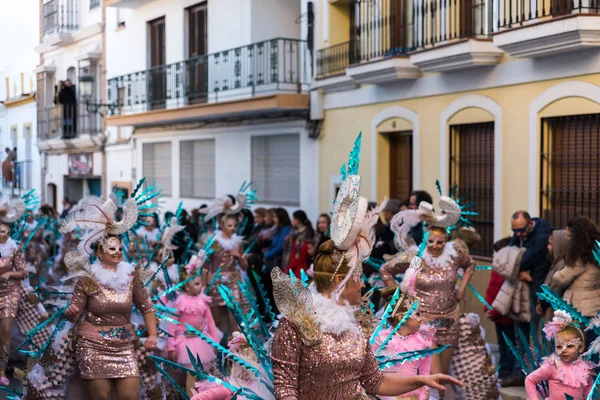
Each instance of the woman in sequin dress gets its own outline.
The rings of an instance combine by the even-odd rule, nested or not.
[[[10,237],[10,228],[9,224],[0,222],[0,345],[2,346],[0,350],[0,385],[5,386],[9,384],[9,382],[5,375],[6,366],[8,361],[11,336],[11,332],[14,320],[17,316],[20,297],[21,280],[27,278],[28,274],[26,270],[21,251],[19,251],[17,244]]]
[[[204,284],[206,288],[213,282],[209,294],[212,298],[211,309],[216,325],[223,334],[231,335],[237,329],[237,325],[218,289],[218,285],[224,285],[231,291],[232,295],[245,312],[248,310],[248,304],[246,299],[241,294],[238,282],[242,281],[242,270],[245,271],[249,265],[243,254],[242,241],[243,237],[236,235],[236,217],[233,215],[223,215],[220,220],[220,226],[221,230],[215,233],[213,246],[214,252],[210,260],[209,269],[204,276]],[[221,269],[216,279],[215,274],[220,267]]]
[[[90,275],[79,278],[74,290],[71,304],[64,314],[72,321],[77,321],[84,311],[85,315],[76,328],[75,350],[77,363],[82,378],[88,381],[90,394],[94,400],[109,400],[113,383],[119,400],[135,400],[138,396],[140,385],[138,363],[134,350],[134,345],[137,341],[136,331],[130,321],[132,306],[135,305],[142,315],[149,335],[145,343],[146,349],[154,349],[157,342],[156,320],[153,304],[138,272],[133,265],[122,261],[121,242],[117,236],[109,236],[99,241],[96,253],[98,261],[89,267]]]
[[[436,330],[436,344],[439,346],[448,345],[452,346],[440,354],[441,372],[447,373],[454,350],[458,342],[459,301],[464,298],[466,289],[474,270],[475,263],[469,255],[456,250],[453,243],[449,242],[445,229],[436,227],[430,227],[426,250],[423,254],[421,269],[417,274],[414,285],[416,296],[421,300],[419,306],[421,317]],[[398,263],[388,263],[383,266],[380,271],[381,276],[388,287],[395,284],[393,278],[396,274],[403,273],[409,265]],[[464,270],[461,283],[457,290],[458,274],[459,268]]]
[[[320,248],[314,264],[315,290],[306,296],[311,299],[294,310],[278,301],[279,308],[287,316],[281,319],[273,341],[271,356],[273,367],[275,394],[276,399],[295,400],[343,400],[366,399],[373,395],[386,396],[397,396],[417,389],[425,385],[443,390],[443,385],[450,382],[459,384],[453,378],[443,375],[405,377],[393,374],[384,374],[379,368],[368,340],[355,316],[356,308],[360,303],[363,284],[359,273],[356,280],[354,272],[337,299],[334,292],[350,271],[348,264],[331,241],[327,241]],[[278,269],[274,269],[273,278],[277,292],[281,290],[279,283],[287,277]],[[283,299],[276,293],[276,299]]]

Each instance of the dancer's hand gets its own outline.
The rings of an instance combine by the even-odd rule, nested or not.
[[[7,272],[1,275],[0,276],[0,281],[3,282],[8,282],[12,277],[12,272]]]
[[[437,389],[441,391],[445,391],[445,384],[453,384],[463,386],[463,383],[456,379],[450,376],[443,374],[436,374],[434,375],[426,375],[422,376],[422,380],[423,384],[434,389]]]
[[[66,310],[65,311],[65,315],[67,318],[72,317],[79,314],[80,310],[78,306],[74,304],[70,304]]]
[[[158,339],[157,336],[149,336],[146,341],[145,344],[145,348],[150,351],[155,350],[157,347],[157,343]]]

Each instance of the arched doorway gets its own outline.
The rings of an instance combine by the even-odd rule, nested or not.
[[[50,184],[47,184],[46,193],[46,203],[53,207],[55,210],[57,206],[57,197],[56,199],[57,193],[57,189],[55,184],[52,183],[48,183]]]
[[[382,188],[388,187],[386,195],[390,198],[402,201],[408,200],[414,184],[413,178],[414,174],[413,167],[414,162],[413,157],[414,152],[413,145],[413,124],[405,119],[399,118],[390,118],[383,122],[377,126],[378,140],[378,150],[379,170]]]

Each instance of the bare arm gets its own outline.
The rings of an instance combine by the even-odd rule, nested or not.
[[[441,391],[445,390],[444,385],[448,383],[462,386],[462,383],[454,378],[444,374],[413,376],[401,376],[398,374],[385,374],[384,378],[380,386],[377,394],[381,396],[398,396],[418,389],[424,386],[428,386]]]

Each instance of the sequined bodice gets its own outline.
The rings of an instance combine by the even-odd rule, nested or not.
[[[321,342],[313,347],[303,344],[295,327],[285,319],[280,322],[271,354],[274,361],[274,368],[276,392],[276,398],[281,398],[293,393],[298,396],[298,400],[347,400],[364,398],[365,390],[371,394],[377,389],[381,381],[382,377],[368,342],[363,336],[347,332],[338,335],[323,333]]]
[[[88,297],[87,312],[85,320],[95,325],[103,325],[118,326],[130,323],[130,317],[133,304],[132,285],[130,282],[129,290],[123,293],[116,292],[115,290],[99,285],[98,290]]]
[[[7,257],[3,257],[1,258],[0,259],[0,275],[6,273],[6,272],[10,272],[14,270],[13,268],[12,257],[8,258]]]
[[[440,314],[451,311],[457,306],[456,294],[457,272],[454,262],[451,262],[443,267],[431,268],[424,264],[422,269],[417,276],[415,286],[416,295],[420,300],[419,306],[422,312]]]

